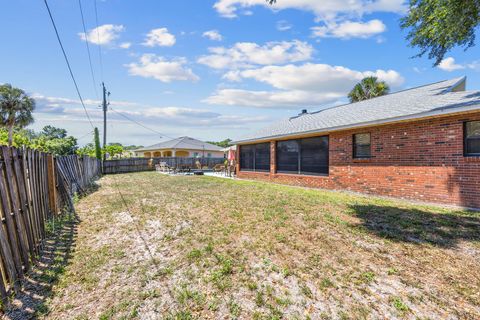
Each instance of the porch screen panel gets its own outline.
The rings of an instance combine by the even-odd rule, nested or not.
[[[254,170],[254,146],[252,145],[243,145],[238,147],[240,147],[240,169],[249,170]]]
[[[270,171],[270,143],[263,143],[255,145],[255,160],[254,164],[255,168],[255,171]]]
[[[300,158],[301,162],[301,165],[300,169],[302,174],[311,174],[315,175],[320,174],[328,174],[329,169],[329,145],[328,136],[309,138],[300,140],[301,148],[301,154]]]
[[[281,141],[277,142],[277,146],[276,150],[277,156],[277,171],[285,173],[299,173],[299,144],[297,140],[289,140],[287,141]]]

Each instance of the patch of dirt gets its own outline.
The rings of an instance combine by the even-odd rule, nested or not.
[[[467,213],[451,212],[446,209],[409,206],[403,202],[287,187],[261,183],[200,177],[173,177],[151,173],[104,176],[99,191],[81,200],[77,208],[80,219],[75,253],[52,288],[52,296],[44,298],[45,312],[39,316],[50,319],[196,319],[412,319],[419,318],[442,319],[480,319],[480,230],[474,229],[480,218]],[[127,210],[118,194],[118,187],[129,205]]]

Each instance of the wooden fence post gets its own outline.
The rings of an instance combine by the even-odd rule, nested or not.
[[[54,215],[58,214],[59,211],[57,207],[57,193],[56,186],[55,165],[55,160],[53,155],[52,154],[48,154],[47,158],[48,168],[48,172],[47,177],[49,193],[49,206]]]

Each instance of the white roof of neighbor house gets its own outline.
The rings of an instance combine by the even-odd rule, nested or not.
[[[222,151],[222,148],[218,146],[186,136],[181,137],[142,148],[135,150],[136,151],[146,151],[164,149],[191,149],[195,150],[216,151]]]
[[[465,91],[466,77],[462,77],[435,83],[401,91],[363,101],[328,108],[315,112],[303,114],[281,121],[236,141],[234,143],[242,143],[296,135],[301,134],[316,133],[387,123],[396,121],[417,119],[429,116],[474,110],[480,110],[480,91]]]

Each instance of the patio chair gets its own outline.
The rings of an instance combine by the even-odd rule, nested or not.
[[[163,172],[167,172],[168,173],[172,170],[170,166],[165,162],[160,162],[156,167],[156,169],[158,165],[158,167],[157,171]]]
[[[178,166],[177,164],[176,170],[180,173],[190,173],[191,169],[189,165],[187,164],[179,164]]]
[[[216,173],[222,173],[220,172],[225,171],[225,166],[221,164],[216,164],[213,168],[213,172]]]

